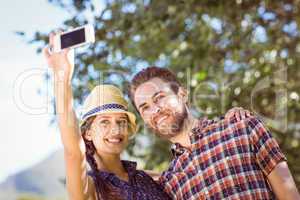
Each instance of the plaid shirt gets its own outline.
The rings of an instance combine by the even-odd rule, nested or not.
[[[279,162],[286,160],[277,143],[270,133],[264,126],[260,120],[253,116],[240,120],[233,118],[229,120],[224,119],[217,121],[201,119],[193,130],[190,136],[191,142],[191,149],[184,148],[178,144],[173,144],[172,151],[174,157],[168,170],[163,173],[159,180],[165,191],[174,199],[191,199],[189,200],[201,199],[276,199],[268,182],[266,177]]]

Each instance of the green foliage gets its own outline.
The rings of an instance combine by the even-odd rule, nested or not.
[[[230,108],[234,106],[241,106],[276,121],[267,120],[269,126],[278,140],[282,149],[288,158],[289,164],[298,186],[300,186],[300,114],[300,99],[300,72],[299,68],[300,58],[300,35],[299,31],[300,21],[300,0],[279,1],[237,0],[218,1],[214,0],[167,0],[163,1],[155,0],[108,0],[104,2],[104,10],[96,10],[93,1],[66,1],[52,0],[50,2],[62,7],[67,11],[73,13],[73,17],[64,22],[64,28],[81,25],[87,22],[93,22],[96,29],[96,43],[84,52],[77,52],[76,69],[74,77],[74,90],[77,103],[81,103],[84,97],[94,85],[103,82],[108,82],[116,84],[126,92],[125,87],[135,72],[146,66],[156,65],[172,69],[185,86],[189,89],[191,102],[196,114],[212,117],[222,115]],[[133,145],[129,147],[130,154],[143,159],[147,168],[162,168],[166,166],[170,156],[167,145],[145,133],[142,126]],[[38,32],[33,42],[46,41],[47,32],[43,34]]]

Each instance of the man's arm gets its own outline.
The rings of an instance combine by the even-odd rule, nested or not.
[[[282,152],[276,140],[273,138],[271,133],[257,117],[251,116],[246,119],[247,123],[247,127],[250,131],[249,133],[251,142],[253,145],[253,151],[256,157],[257,164],[259,165],[263,172],[266,176],[276,196],[280,200],[282,199],[287,200],[300,200],[300,196],[295,185],[293,178],[291,174],[287,165],[286,158]]]
[[[274,138],[272,138],[271,134],[257,118],[249,111],[239,108],[234,107],[226,113],[225,118],[229,119],[234,117],[238,120],[249,120],[250,125],[252,130],[251,135],[256,149],[256,153],[258,160],[259,164],[262,168],[264,172],[267,176],[267,178],[276,196],[279,200],[283,199],[290,200],[300,200],[300,196],[294,181],[284,157],[280,151],[279,147],[277,143]],[[265,163],[264,160],[269,160],[269,163]],[[273,150],[276,149],[276,151]]]
[[[285,161],[283,161],[276,165],[276,166],[270,173],[267,177],[269,182],[271,185],[274,192],[279,200],[283,199],[288,200],[300,200],[300,196],[294,181],[287,164]]]

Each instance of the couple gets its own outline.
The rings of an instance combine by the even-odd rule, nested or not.
[[[59,53],[49,53],[48,48],[44,48],[44,53],[49,66],[53,69],[57,116],[64,150],[67,188],[70,199],[119,200],[123,199],[144,200],[179,199],[269,199],[299,199],[299,194],[288,168],[285,157],[282,153],[277,143],[259,119],[246,111],[237,109],[227,113],[224,119],[213,121],[205,118],[197,119],[193,117],[187,104],[187,92],[177,80],[173,73],[166,69],[155,67],[149,67],[136,74],[131,82],[130,95],[131,100],[147,126],[151,128],[157,135],[172,142],[173,159],[169,167],[159,178],[157,182],[152,179],[150,175],[141,170],[136,170],[136,162],[120,160],[120,153],[125,149],[129,139],[136,131],[135,115],[127,110],[127,103],[119,89],[111,85],[100,85],[95,87],[84,102],[82,119],[78,123],[73,107],[73,97],[71,83],[74,65],[68,56],[71,50],[65,50]],[[50,45],[53,45],[53,35],[50,35]],[[92,170],[87,171],[87,162]]]

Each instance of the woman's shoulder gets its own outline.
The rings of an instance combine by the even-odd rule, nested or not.
[[[148,174],[145,170],[139,169],[137,169],[137,162],[133,161],[126,160],[122,160],[123,165],[124,167],[127,171],[129,176],[135,176],[133,177],[137,176],[138,177],[152,179],[150,174]]]
[[[154,181],[158,181],[160,176],[161,176],[161,173],[155,172],[157,171],[149,170],[142,170],[144,174],[145,173],[146,173],[148,177],[149,175]]]
[[[122,163],[125,169],[128,171],[130,170],[135,171],[137,170],[137,162],[133,161],[126,160],[122,160]]]

